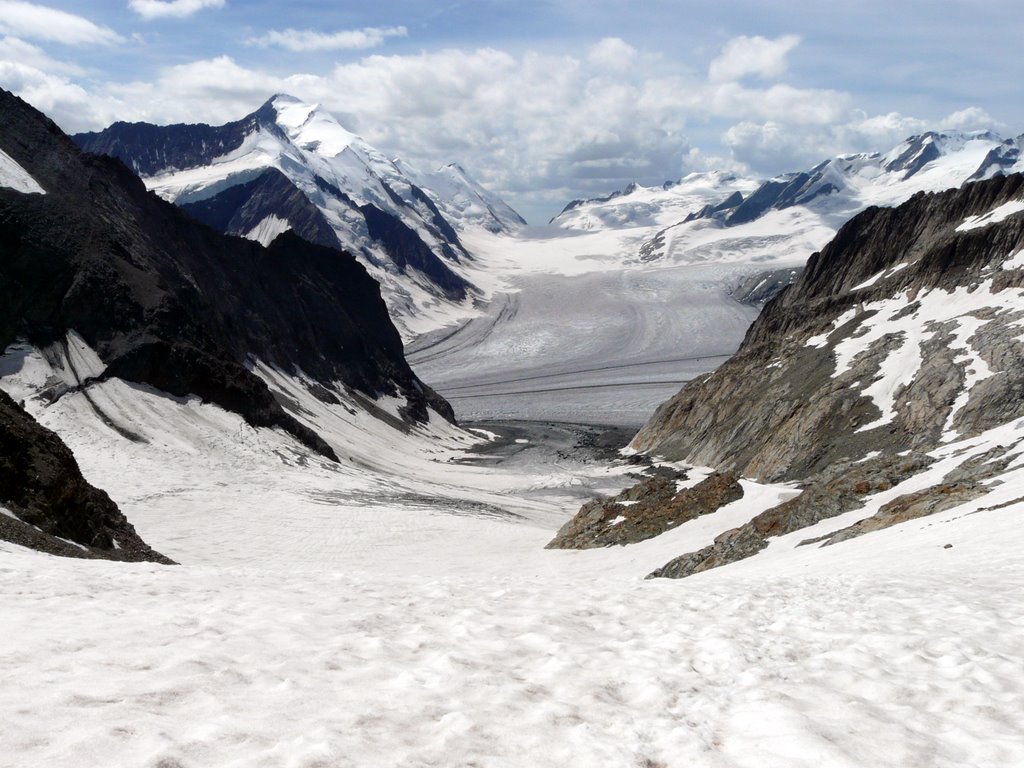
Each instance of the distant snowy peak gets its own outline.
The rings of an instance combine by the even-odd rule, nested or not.
[[[645,187],[634,182],[621,191],[600,198],[572,201],[551,223],[566,229],[591,230],[596,229],[671,225],[700,210],[720,203],[726,199],[734,199],[738,192],[741,197],[753,192],[759,183],[756,179],[744,178],[725,172],[692,173],[678,181],[668,182],[659,186]]]
[[[461,225],[475,224],[495,233],[514,232],[528,223],[500,197],[488,191],[471,177],[462,166],[452,163],[432,172],[421,173],[403,161],[395,160],[396,164],[408,176],[417,180],[421,186],[450,220]]]
[[[1005,140],[992,131],[963,132],[943,131],[912,136],[887,152],[842,155],[824,161],[807,170],[783,174],[767,181],[740,179],[728,173],[692,174],[676,182],[649,189],[632,183],[624,190],[605,197],[573,201],[551,222],[568,229],[591,229],[602,226],[617,227],[650,225],[659,219],[667,226],[710,217],[729,227],[758,220],[770,211],[804,206],[830,213],[841,211],[849,216],[869,205],[895,205],[919,191],[936,191],[961,185],[969,180],[979,180],[1024,169],[1021,148],[1024,137]],[[682,213],[675,221],[663,221],[672,213]]]
[[[474,284],[473,256],[462,243],[460,231],[477,227],[500,233],[515,230],[525,223],[510,207],[454,165],[428,174],[403,161],[393,160],[348,129],[323,107],[279,93],[250,115],[222,126],[190,125],[160,126],[118,123],[99,133],[82,134],[74,138],[87,151],[115,155],[137,171],[151,190],[222,231],[268,242],[287,228],[311,242],[352,251],[379,282],[393,317],[406,339],[470,315],[480,294]]]

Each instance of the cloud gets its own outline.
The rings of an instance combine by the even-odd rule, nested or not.
[[[894,112],[871,116],[858,109],[850,109],[836,116],[835,120],[818,124],[796,124],[770,120],[760,123],[746,120],[731,126],[722,134],[722,141],[730,150],[733,160],[755,172],[771,175],[782,170],[803,170],[826,158],[846,153],[886,151],[910,136],[932,130],[991,130],[1001,127],[988,113],[977,107],[968,107],[938,120],[926,120]]]
[[[147,19],[164,18],[168,17],[181,18],[188,17],[205,8],[222,8],[225,4],[225,0],[130,0],[128,5],[131,10]]]
[[[7,36],[0,39],[0,62],[17,62],[22,65],[42,71],[66,75],[78,75],[83,73],[82,69],[72,63],[56,60],[45,53],[41,48],[15,37]]]
[[[110,45],[123,42],[123,38],[111,29],[96,24],[81,16],[45,6],[18,0],[0,0],[0,33],[23,38],[60,43],[70,45]]]
[[[724,47],[720,55],[712,61],[709,67],[709,79],[713,82],[736,81],[749,76],[765,79],[777,79],[786,73],[786,57],[800,42],[800,37],[795,35],[785,35],[775,39],[770,39],[759,36],[752,37],[742,36],[730,40]]]
[[[285,92],[323,105],[348,127],[382,150],[427,168],[455,161],[537,220],[575,197],[608,193],[634,180],[651,185],[697,170],[727,169],[765,176],[805,168],[840,152],[887,150],[911,134],[947,127],[983,127],[992,118],[973,106],[936,121],[893,112],[873,114],[858,109],[851,94],[836,90],[801,88],[784,81],[715,80],[635,49],[616,37],[599,41],[575,55],[530,51],[513,53],[493,48],[447,49],[400,55],[372,54],[319,71],[287,74],[220,56],[164,68],[153,78],[125,83],[87,81],[51,65],[42,51],[18,42],[0,50],[0,82],[43,109],[68,131],[99,129],[116,119],[223,124],[251,112],[274,93]]]
[[[28,64],[9,61],[0,61],[0,83],[49,116],[68,117],[63,126],[70,131],[94,126],[98,122],[106,122],[111,114],[96,109],[95,98],[83,88],[63,76],[44,71]]]
[[[311,30],[286,29],[282,31],[273,30],[259,37],[251,38],[246,42],[263,47],[279,47],[294,51],[351,50],[364,50],[380,46],[390,37],[405,37],[409,34],[406,26],[396,27],[371,27],[355,30],[344,30],[331,33],[323,33]]]
[[[618,71],[625,70],[633,64],[637,56],[637,50],[620,38],[613,37],[603,39],[589,49],[587,58],[590,63],[596,66]]]
[[[976,106],[972,106],[955,112],[947,116],[942,120],[941,125],[945,128],[953,130],[969,131],[976,130],[989,130],[1002,127],[1001,123],[997,122],[988,112]]]

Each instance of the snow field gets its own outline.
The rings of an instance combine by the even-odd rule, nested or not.
[[[176,567],[65,560],[0,546],[0,602],[7,638],[0,651],[0,766],[455,766],[885,766],[919,768],[1008,766],[1024,762],[1024,683],[1019,664],[1024,641],[1022,530],[1024,460],[1014,459],[990,495],[962,507],[826,548],[797,547],[798,540],[853,523],[896,495],[928,486],[966,458],[1022,441],[1022,423],[948,445],[930,471],[868,501],[866,508],[778,540],[757,557],[680,581],[643,581],[645,573],[796,493],[793,489],[743,481],[744,498],[646,543],[593,551],[544,551],[556,528],[597,488],[611,493],[629,482],[619,471],[553,457],[532,442],[512,461],[469,466],[457,460],[479,440],[437,423],[404,437],[361,410],[326,406],[304,392],[301,380],[255,363],[265,380],[296,401],[344,456],[341,467],[311,457],[278,431],[253,429],[215,407],[114,381],[88,387],[94,406],[76,392],[45,408],[31,393],[73,359],[89,361],[89,351],[72,337],[65,358],[19,346],[2,359],[3,384],[72,446],[87,477],[109,491],[148,542],[184,564]],[[149,442],[130,442],[98,421],[92,407]]]
[[[22,166],[0,148],[0,188],[9,188],[25,194],[45,194],[45,190],[37,182]]]
[[[1018,605],[1024,570],[998,537],[1019,541],[1019,512],[1001,511],[929,525],[908,545],[906,531],[882,531],[871,548],[859,539],[843,547],[861,550],[846,558],[802,551],[780,575],[751,563],[733,573],[712,572],[680,582],[645,582],[617,575],[589,578],[519,575],[462,577],[438,571],[433,578],[416,578],[388,569],[295,574],[289,570],[78,563],[30,553],[7,553],[0,562],[8,640],[0,654],[1,765],[264,766],[592,766],[596,765],[765,766],[1008,766],[1024,760],[1019,714],[1024,706],[1019,654],[1024,644],[1024,621]],[[598,561],[621,550],[579,553]]]

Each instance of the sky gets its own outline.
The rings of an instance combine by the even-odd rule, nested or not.
[[[1024,57],[1019,55],[1024,23],[1018,0],[879,0],[686,2],[669,0],[378,0],[374,3],[248,0],[0,0],[0,86],[19,94],[70,132],[100,129],[115,121],[224,123],[252,112],[276,92],[323,104],[348,128],[382,150],[425,168],[457,161],[486,186],[502,195],[533,223],[543,223],[573,198],[606,194],[635,181],[648,186],[704,170],[729,170],[761,177],[802,169],[838,153],[887,150],[907,136],[930,129],[994,130],[1007,137],[1024,133]]]

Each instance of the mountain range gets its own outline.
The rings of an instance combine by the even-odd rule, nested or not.
[[[512,233],[526,222],[500,198],[486,191],[455,163],[433,172],[423,172],[401,159],[391,159],[345,128],[322,107],[278,94],[248,116],[222,126],[116,123],[101,132],[80,134],[72,137],[85,151],[117,157],[142,177],[148,188],[221,232],[244,236],[266,245],[287,229],[311,242],[352,252],[380,284],[393,319],[406,336],[442,325],[468,314],[481,294],[472,281],[474,256],[460,240],[459,229],[476,226],[495,233]]]
[[[914,135],[887,151],[835,156],[803,171],[790,172],[768,180],[719,171],[693,174],[659,187],[643,187],[635,184],[605,197],[572,201],[550,223],[570,232],[644,227],[651,230],[632,256],[643,263],[673,263],[760,256],[766,244],[777,253],[805,249],[808,242],[820,247],[840,226],[865,207],[898,205],[920,191],[941,191],[968,182],[1024,170],[1024,135],[1006,140],[991,131],[964,132],[946,131]]]

